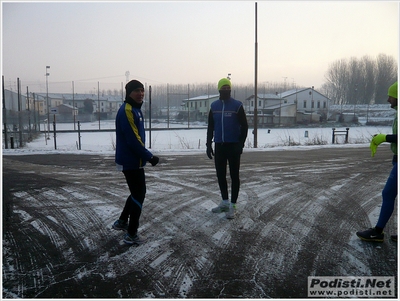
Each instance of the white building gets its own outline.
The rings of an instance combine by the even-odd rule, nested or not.
[[[206,120],[210,109],[211,103],[218,99],[219,99],[219,94],[215,94],[213,95],[203,95],[187,99],[183,99],[182,107],[182,111],[181,113],[189,112],[191,117],[198,119],[204,119]]]
[[[297,112],[296,123],[309,123],[318,122],[322,119],[326,120],[328,113],[330,103],[330,99],[317,91],[312,86],[311,88],[295,89],[289,90],[282,93],[281,97],[285,99],[290,103],[296,103],[297,107]]]
[[[267,93],[268,94],[257,94],[257,113],[258,125],[262,126],[273,125],[290,125],[296,123],[296,106],[294,103],[290,103],[285,99],[281,98],[280,95]],[[254,123],[255,100],[254,95],[252,95],[246,99],[244,105],[248,118],[248,122],[252,124]]]
[[[123,104],[123,100],[121,96],[107,95],[88,94],[74,93],[76,94],[68,93],[48,93],[50,109],[60,106],[62,104],[68,105],[77,108],[79,112],[84,112],[85,102],[86,101],[90,100],[93,106],[93,113],[98,113],[110,115],[111,118],[115,117],[115,115],[119,108]],[[37,102],[46,102],[47,93],[35,93],[35,98]],[[44,110],[40,110],[40,115],[47,114],[46,104],[43,105]]]
[[[294,89],[280,93],[272,94],[258,94],[257,99],[257,113],[260,124],[274,124],[285,125],[299,123],[308,123],[319,122],[327,116],[330,99],[312,88]],[[246,111],[250,116],[254,116],[255,103],[254,102],[254,95],[253,95],[246,99],[245,104]]]

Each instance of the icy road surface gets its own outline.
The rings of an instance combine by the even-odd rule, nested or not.
[[[148,191],[141,220],[140,233],[150,238],[147,243],[138,247],[129,247],[122,242],[122,233],[111,229],[111,225],[119,216],[129,191],[121,172],[116,172],[113,155],[60,154],[3,156],[3,298],[199,298],[307,298],[307,276],[397,276],[397,244],[390,241],[389,235],[397,233],[397,207],[385,230],[385,243],[365,243],[356,237],[355,232],[369,227],[376,222],[381,202],[381,192],[391,168],[391,154],[388,146],[380,147],[375,158],[371,158],[368,147],[357,148],[319,149],[288,151],[243,152],[241,169],[241,189],[238,202],[238,217],[228,221],[223,214],[213,214],[210,209],[221,201],[213,164],[205,154],[162,155],[159,166],[146,168]]]

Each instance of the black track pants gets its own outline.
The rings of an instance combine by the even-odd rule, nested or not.
[[[238,197],[240,184],[239,174],[240,164],[240,159],[242,151],[241,143],[215,143],[215,165],[218,181],[219,186],[221,194],[223,200],[229,200],[228,192],[228,188],[226,176],[227,176],[227,162],[229,165],[229,169],[231,181],[231,202],[236,203]]]
[[[146,190],[145,176],[144,169],[142,168],[135,170],[129,170],[123,171],[127,183],[131,194],[127,199],[123,210],[120,217],[121,220],[128,221],[129,217],[129,222],[128,233],[132,235],[136,235],[139,227],[139,220],[142,210],[143,203],[145,198]]]

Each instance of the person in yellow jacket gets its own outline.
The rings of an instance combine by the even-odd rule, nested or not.
[[[394,210],[394,206],[397,195],[397,181],[398,177],[397,166],[397,132],[398,128],[397,121],[397,114],[395,116],[392,127],[392,134],[378,134],[373,137],[370,146],[372,158],[375,154],[380,143],[387,142],[391,143],[391,149],[394,154],[392,162],[393,166],[390,174],[382,193],[382,205],[378,221],[375,227],[362,231],[357,232],[356,235],[361,239],[367,241],[384,242],[384,234],[383,230],[392,214]],[[395,109],[397,113],[398,85],[396,81],[388,90],[388,101],[391,105],[391,108]],[[397,241],[397,234],[391,236],[392,241]]]

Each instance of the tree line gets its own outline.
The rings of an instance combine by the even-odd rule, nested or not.
[[[321,88],[321,92],[333,101],[333,103],[342,105],[347,104],[386,104],[388,87],[397,81],[398,67],[397,63],[394,57],[383,54],[379,54],[375,59],[368,56],[364,56],[359,59],[353,57],[349,59],[341,59],[334,62],[330,65],[325,75],[326,81]]]
[[[332,100],[331,104],[345,105],[364,104],[387,104],[387,93],[388,87],[397,81],[398,71],[398,65],[396,60],[393,56],[389,56],[385,54],[380,54],[375,58],[366,55],[360,58],[352,57],[349,59],[340,59],[330,64],[325,76],[326,82],[320,87],[315,89],[317,90]],[[203,84],[159,85],[152,87],[152,99],[160,106],[179,106],[184,98],[202,95],[209,95],[218,94],[216,84],[204,83]],[[292,89],[299,89],[307,88],[284,82],[264,82],[257,85],[258,94],[277,94]],[[232,96],[237,99],[245,103],[247,98],[254,94],[254,85],[250,84],[235,84],[232,91]]]
[[[315,87],[316,90],[331,99],[331,104],[345,105],[364,104],[387,104],[387,88],[397,80],[398,66],[395,58],[384,54],[380,54],[375,58],[366,55],[360,58],[352,57],[348,59],[340,59],[330,64],[325,74],[326,82],[320,87]],[[165,107],[179,107],[183,104],[185,99],[195,97],[202,95],[214,95],[218,94],[216,81],[212,83],[172,84],[160,84],[152,85],[152,104],[160,108]],[[278,94],[291,89],[302,89],[311,87],[297,86],[293,83],[289,83],[285,82],[264,82],[258,83],[257,90],[258,94]],[[233,79],[233,84],[232,96],[246,104],[248,98],[254,94],[254,84],[243,84],[235,83]],[[100,89],[101,95],[111,95],[120,97],[124,99],[124,87],[123,83],[118,83],[119,88],[105,89]],[[146,102],[148,102],[150,95],[148,87],[146,87]],[[90,91],[93,95],[97,95],[97,91]]]

